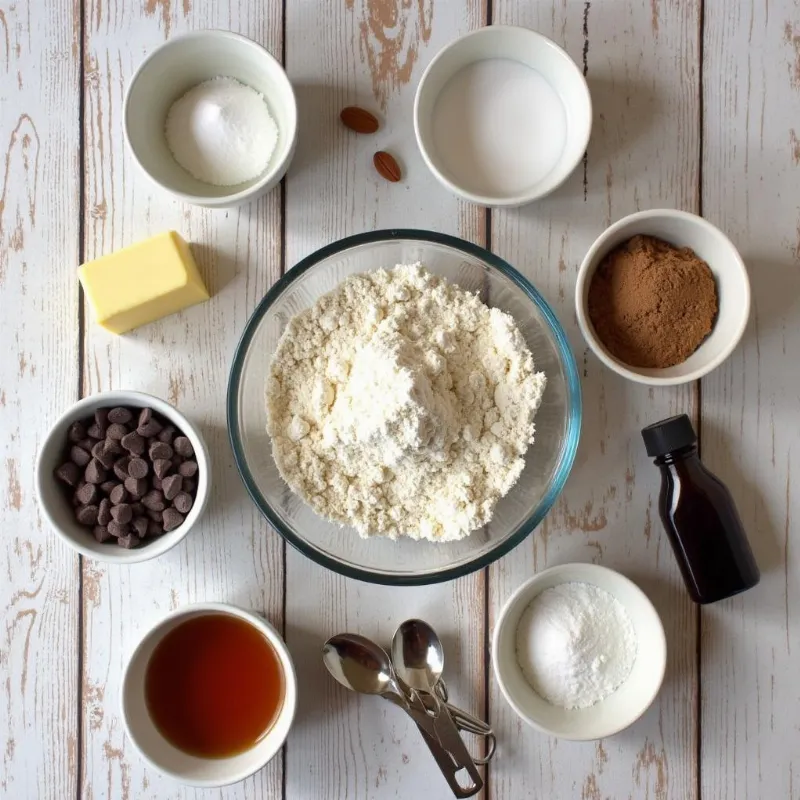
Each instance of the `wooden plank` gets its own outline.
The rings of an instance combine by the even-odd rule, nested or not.
[[[78,559],[54,535],[37,506],[34,488],[34,464],[41,441],[58,416],[78,398],[78,294],[75,273],[79,239],[77,218],[79,131],[79,21],[70,2],[59,0],[33,14],[26,3],[0,4],[0,297],[0,337],[6,354],[0,361],[0,524],[3,532],[0,559],[0,797],[74,797],[78,778],[77,682],[78,678]]]
[[[797,798],[800,794],[800,753],[796,711],[800,704],[800,690],[796,678],[800,663],[800,618],[796,612],[800,580],[800,532],[796,523],[800,512],[800,427],[798,423],[800,380],[794,361],[800,345],[800,106],[800,6],[791,0],[737,4],[711,0],[705,2],[703,195],[704,215],[732,236],[749,268],[753,293],[750,325],[740,346],[726,364],[702,382],[703,459],[732,490],[762,571],[762,584],[742,596],[702,609],[702,797]]]
[[[286,227],[287,266],[321,246],[358,231],[403,226],[450,232],[475,241],[482,241],[483,211],[461,204],[444,191],[427,171],[415,145],[411,120],[415,87],[429,59],[450,40],[483,23],[482,8],[478,2],[447,3],[355,0],[322,6],[314,0],[302,0],[287,5],[287,70],[298,92],[301,136],[297,154],[287,182]],[[287,639],[296,659],[301,690],[299,718],[287,747],[286,798],[441,797],[448,791],[418,733],[398,710],[374,698],[358,697],[335,685],[321,664],[320,649],[327,636],[343,631],[361,632],[387,645],[398,622],[417,615],[434,623],[447,643],[447,669],[454,698],[465,707],[477,711],[483,706],[483,578],[479,575],[442,585],[414,588],[381,587],[354,581],[330,574],[290,548],[287,552]],[[373,137],[357,137],[339,125],[340,108],[353,103],[381,111],[384,127]],[[374,171],[370,160],[376,149],[389,149],[399,157],[405,176],[400,184],[386,184]]]
[[[154,187],[136,168],[124,147],[121,127],[124,87],[141,59],[168,36],[196,28],[227,28],[250,36],[281,56],[282,3],[242,0],[222,6],[210,0],[135,3],[92,0],[86,3],[86,124],[86,258],[96,257],[171,227],[195,244],[194,251],[213,296],[212,301],[119,338],[106,334],[86,317],[84,387],[86,394],[112,388],[136,388],[167,399],[200,423],[211,451],[214,489],[206,516],[182,545],[156,560],[126,568],[84,564],[84,669],[82,677],[84,760],[82,795],[95,798],[162,798],[199,796],[147,768],[124,736],[119,715],[120,676],[126,658],[145,630],[171,609],[196,601],[223,600],[262,612],[281,629],[283,543],[266,526],[247,497],[235,469],[227,440],[224,401],[233,348],[250,313],[280,272],[280,188],[252,205],[226,211],[209,211],[180,204]],[[222,797],[280,796],[283,760],[279,757],[254,777],[218,793]]]
[[[489,601],[491,622],[512,591],[538,569],[570,561],[592,561],[615,568],[637,581],[653,600],[665,623],[669,652],[668,671],[662,693],[649,712],[622,735],[598,742],[578,743],[549,739],[520,723],[492,680],[490,695],[491,720],[498,732],[501,748],[490,770],[490,795],[494,798],[583,798],[587,800],[624,797],[696,798],[697,736],[696,612],[687,597],[656,513],[659,476],[644,454],[639,431],[644,425],[678,412],[695,410],[693,387],[659,391],[628,384],[604,368],[586,349],[575,322],[573,293],[577,268],[594,238],[611,222],[637,209],[667,206],[697,210],[699,113],[698,92],[698,2],[654,3],[638,0],[614,10],[587,2],[522,4],[509,0],[493,0],[493,22],[521,24],[539,31],[560,43],[586,72],[594,104],[594,128],[586,162],[553,196],[518,211],[492,212],[492,248],[529,277],[555,308],[570,337],[581,369],[584,409],[582,439],[574,471],[553,511],[534,536],[490,570]]]

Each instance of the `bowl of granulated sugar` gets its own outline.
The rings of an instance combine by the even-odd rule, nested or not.
[[[441,184],[466,201],[493,207],[519,206],[545,196],[562,184],[582,160],[591,133],[592,107],[589,91],[581,70],[565,51],[540,33],[520,27],[492,25],[470,33],[447,46],[435,56],[421,78],[415,98],[414,123],[418,146],[428,167]]]
[[[127,89],[124,112],[125,139],[136,162],[155,183],[187,203],[213,208],[237,206],[265,194],[281,180],[293,156],[297,135],[297,111],[294,91],[280,63],[259,44],[241,35],[221,30],[203,30],[173,38],[154,50],[138,68]]]
[[[494,630],[492,650],[493,667],[502,693],[517,715],[532,727],[556,737],[573,740],[593,740],[613,735],[633,724],[651,706],[662,684],[666,663],[666,642],[663,626],[654,606],[638,586],[618,572],[598,565],[575,563],[556,566],[541,572],[518,588],[503,607]]]

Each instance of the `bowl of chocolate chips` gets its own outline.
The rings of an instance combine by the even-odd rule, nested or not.
[[[197,427],[169,403],[145,393],[129,391],[111,391],[93,395],[74,404],[51,428],[40,451],[36,468],[36,488],[41,510],[57,534],[81,555],[101,561],[131,563],[147,560],[166,552],[183,539],[202,514],[211,491],[208,449]]]

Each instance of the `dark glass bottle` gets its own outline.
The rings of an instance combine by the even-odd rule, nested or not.
[[[702,464],[697,454],[696,435],[687,415],[679,415],[643,428],[642,433],[648,455],[654,458],[662,476],[659,511],[680,567],[687,589],[696,603],[711,603],[734,595],[753,587],[759,582],[760,574],[732,497],[726,486]]]

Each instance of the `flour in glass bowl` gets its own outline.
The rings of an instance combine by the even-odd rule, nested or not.
[[[546,702],[568,709],[587,708],[601,701],[622,685],[631,673],[637,655],[637,637],[628,613],[622,604],[608,592],[596,586],[580,582],[567,582],[545,590],[536,596],[521,616],[516,635],[517,660],[528,683]]]
[[[545,374],[536,371],[533,358],[513,318],[498,309],[490,309],[476,297],[414,263],[352,276],[290,320],[273,356],[267,390],[267,415],[274,459],[288,485],[326,519],[353,526],[363,536],[408,537],[443,542],[458,540],[490,522],[498,501],[513,487],[523,469],[525,453],[534,439],[534,420],[545,386]]]

